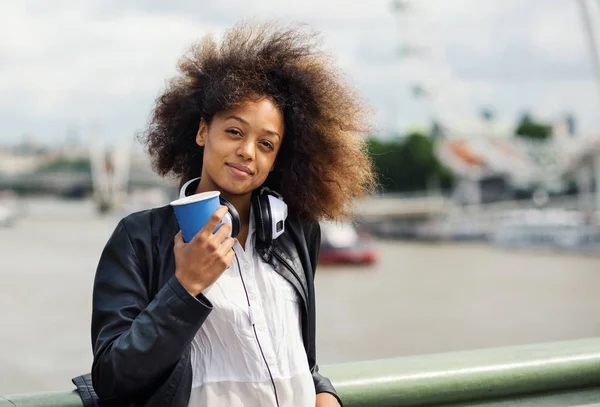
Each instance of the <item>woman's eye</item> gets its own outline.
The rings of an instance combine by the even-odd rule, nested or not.
[[[226,131],[226,132],[237,136],[241,136],[241,132],[235,129],[229,129],[227,130]]]
[[[274,146],[271,142],[267,141],[264,141],[260,143],[263,144],[263,145],[271,150],[274,150]]]

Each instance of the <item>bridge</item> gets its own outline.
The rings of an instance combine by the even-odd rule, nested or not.
[[[425,355],[322,366],[321,371],[331,379],[346,407],[446,406],[451,407],[483,406],[492,407],[523,405],[534,407],[567,407],[600,406],[600,338],[588,338],[571,341],[525,345],[501,348],[474,350],[442,354]],[[65,382],[65,389],[53,392],[0,396],[0,407],[83,407],[79,394]]]
[[[23,192],[52,194],[60,196],[75,197],[87,196],[92,194],[97,186],[93,174],[88,172],[56,171],[54,172],[41,172],[14,174],[0,174],[0,190],[12,189]],[[138,158],[137,160],[132,160],[127,172],[127,180],[126,187],[131,189],[142,188],[164,187],[167,188],[174,185],[172,181],[160,177],[151,171],[149,164],[146,160]]]
[[[357,201],[355,208],[355,213],[362,221],[376,221],[400,219],[413,218],[425,218],[437,215],[441,215],[449,211],[454,205],[450,198],[439,195],[398,195],[391,194],[385,195],[372,196],[368,198]]]

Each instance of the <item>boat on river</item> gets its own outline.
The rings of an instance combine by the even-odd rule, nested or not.
[[[320,264],[374,264],[378,259],[378,254],[371,237],[359,231],[355,225],[348,221],[340,222],[327,221],[321,223],[321,248],[319,258]]]

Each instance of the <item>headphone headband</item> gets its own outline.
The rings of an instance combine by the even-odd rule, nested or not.
[[[283,201],[283,196],[277,192],[273,190],[268,187],[264,186],[261,186],[259,190],[259,194],[261,194],[261,195],[265,193],[272,195],[279,199]]]
[[[187,189],[192,183],[201,179],[200,177],[196,177],[184,183],[180,190],[179,197],[180,199],[185,197],[187,196],[186,193]]]

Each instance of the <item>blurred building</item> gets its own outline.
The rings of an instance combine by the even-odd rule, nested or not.
[[[550,195],[559,195],[573,192],[573,185],[576,192],[585,192],[600,191],[600,135],[581,137],[573,137],[568,130],[569,126],[559,124],[554,127],[552,137],[545,140],[535,140],[511,136],[466,135],[448,132],[437,141],[436,152],[440,160],[455,173],[459,180],[457,185],[456,199],[470,203],[486,202],[517,197],[521,194],[531,195],[536,191],[544,191]]]

